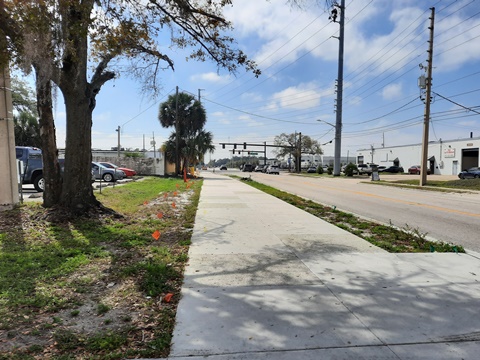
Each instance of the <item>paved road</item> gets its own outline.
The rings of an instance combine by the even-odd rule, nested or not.
[[[255,180],[272,186],[313,200],[323,204],[335,206],[340,209],[357,214],[364,217],[400,227],[408,226],[439,240],[460,244],[468,249],[480,252],[480,193],[475,194],[467,193],[448,193],[372,185],[369,178],[317,178],[311,177],[295,176],[283,173],[279,176],[259,173],[249,173]],[[388,175],[388,180],[396,177]]]

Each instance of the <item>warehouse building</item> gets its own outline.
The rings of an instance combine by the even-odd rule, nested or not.
[[[474,137],[471,133],[471,137],[466,139],[430,141],[428,145],[428,167],[432,174],[447,175],[456,175],[463,170],[480,166],[479,155],[480,141],[480,137]],[[382,166],[390,166],[394,165],[403,167],[406,173],[409,167],[421,164],[422,150],[422,143],[418,144],[376,148],[372,146],[368,149],[357,150],[356,156],[357,164],[362,164],[373,163]]]

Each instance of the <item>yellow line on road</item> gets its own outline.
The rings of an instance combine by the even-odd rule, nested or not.
[[[341,191],[355,194],[368,197],[376,198],[393,202],[401,203],[409,205],[422,207],[432,209],[449,213],[454,213],[474,217],[480,218],[480,214],[476,213],[467,212],[455,209],[451,209],[432,205],[424,204],[417,202],[407,201],[399,199],[389,198],[384,196],[363,192],[337,188],[326,186],[322,186],[322,188],[326,188],[338,191]],[[314,185],[318,187],[319,183],[306,182],[302,182],[305,184],[313,187]]]

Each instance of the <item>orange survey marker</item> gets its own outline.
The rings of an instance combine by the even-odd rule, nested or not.
[[[157,218],[162,219],[163,217],[163,213],[158,213],[157,216]]]
[[[153,234],[152,232],[152,237],[156,240],[158,240],[159,239],[161,234],[160,231],[156,230]]]

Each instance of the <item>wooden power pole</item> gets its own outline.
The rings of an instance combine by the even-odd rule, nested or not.
[[[428,54],[428,59],[426,83],[426,97],[425,101],[424,122],[423,130],[422,147],[422,157],[420,182],[420,186],[425,186],[427,181],[428,161],[428,151],[429,133],[430,111],[431,98],[432,76],[432,72],[433,52],[434,30],[434,25],[435,9],[433,6],[431,9],[430,26],[429,28],[430,32],[430,36]]]

